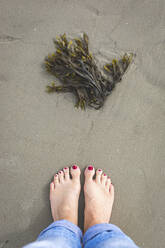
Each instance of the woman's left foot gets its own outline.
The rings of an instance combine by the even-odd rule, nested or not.
[[[52,183],[51,181],[50,188],[50,200],[52,216],[54,221],[61,220],[67,220],[75,224],[76,226],[78,223],[78,202],[80,191],[80,173],[81,173],[79,168],[77,165],[73,165],[70,169],[70,175],[69,172],[69,168],[67,167],[60,171],[59,172],[59,173],[54,176],[54,179]],[[71,173],[72,179],[70,176]]]

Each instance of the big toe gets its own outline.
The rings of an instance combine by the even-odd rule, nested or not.
[[[89,165],[85,170],[85,174],[84,172],[85,176],[85,180],[88,181],[92,180],[95,173],[95,170],[93,166],[91,165]]]
[[[73,165],[70,170],[71,175],[73,180],[77,180],[78,181],[80,179],[80,175],[81,173],[80,169],[77,165]]]

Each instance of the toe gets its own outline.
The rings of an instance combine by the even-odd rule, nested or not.
[[[110,189],[110,193],[111,197],[115,198],[114,197],[114,186],[111,182]]]
[[[95,170],[93,166],[91,165],[89,165],[85,170],[85,180],[86,180],[89,181],[87,180],[92,180],[95,173]]]
[[[101,169],[97,169],[96,174],[96,182],[98,183],[102,182],[101,181],[102,170]]]
[[[55,188],[54,182],[51,182],[50,185],[50,192],[53,192]]]
[[[104,172],[101,177],[101,182],[103,186],[104,184],[104,187],[107,180],[107,176]]]
[[[69,169],[70,168],[66,167],[63,169],[64,175],[64,177],[67,182],[70,178],[69,173]]]
[[[73,165],[70,170],[71,175],[73,180],[79,180],[80,178],[80,173],[81,173],[80,169],[77,165]]]
[[[62,183],[64,182],[64,175],[63,171],[59,171],[58,175],[59,177],[59,182]]]
[[[108,192],[110,189],[111,181],[110,177],[108,177],[106,183],[106,188]]]
[[[54,184],[55,186],[59,184],[59,179],[58,174],[55,174],[54,177]]]

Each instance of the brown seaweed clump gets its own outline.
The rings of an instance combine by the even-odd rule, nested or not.
[[[61,35],[54,40],[54,42],[56,49],[55,53],[48,55],[45,59],[45,63],[47,71],[54,75],[54,76],[60,80],[61,85],[57,85],[53,82],[52,84],[47,86],[47,92],[71,92],[75,95],[77,100],[76,107],[79,107],[84,110],[86,106],[90,106],[96,109],[102,108],[106,98],[111,92],[117,83],[121,81],[123,75],[127,69],[129,65],[132,60],[133,54],[126,54],[117,61],[116,59],[113,59],[111,63],[105,64],[103,68],[103,72],[101,72],[96,64],[95,59],[91,53],[89,52],[88,43],[89,40],[87,34],[83,33],[83,37],[77,38],[70,40],[67,39],[65,34]]]

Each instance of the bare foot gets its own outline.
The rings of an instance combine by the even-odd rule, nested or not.
[[[99,168],[96,172],[96,179],[92,179],[95,173],[94,167],[90,166],[85,170],[85,182],[84,186],[85,202],[85,214],[84,227],[84,231],[85,231],[90,227],[96,224],[105,223],[109,223],[111,215],[112,208],[114,200],[114,187],[111,183],[111,179],[108,177],[107,179],[107,175],[100,169]]]
[[[72,180],[70,177],[69,172],[69,168],[67,167],[54,176],[54,180],[50,185],[50,200],[52,216],[54,221],[61,220],[65,219],[77,225],[78,221],[78,202],[80,191],[80,170],[78,166],[74,165],[70,168],[70,174],[71,172]]]

